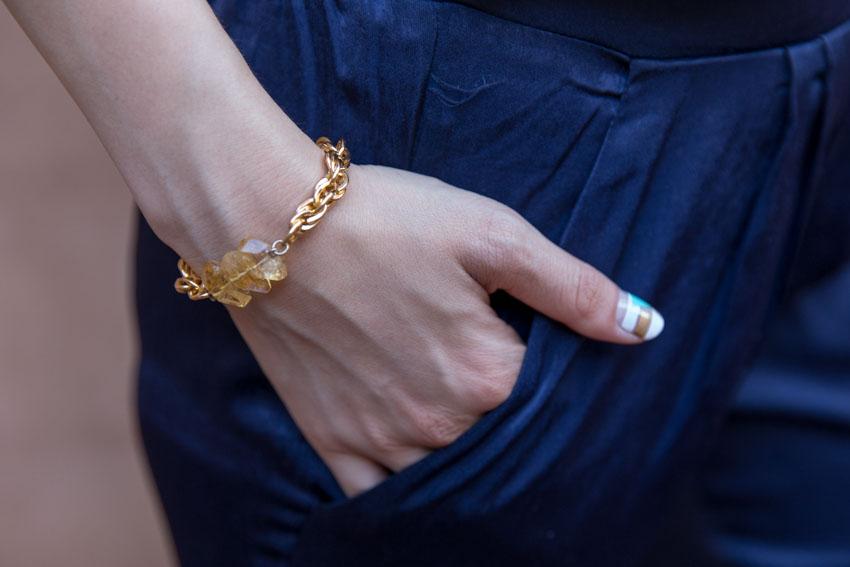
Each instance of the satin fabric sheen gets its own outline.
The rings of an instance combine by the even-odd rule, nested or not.
[[[499,291],[491,296],[495,311],[518,330],[529,347],[511,397],[455,441],[356,498],[348,499],[292,421],[220,304],[190,301],[172,290],[177,258],[139,218],[137,297],[141,340],[138,401],[143,440],[183,566],[235,565],[354,566],[486,565],[491,566],[850,565],[850,325],[850,24],[841,24],[790,45],[681,57],[642,57],[598,43],[516,22],[461,4],[416,0],[273,2],[215,0],[211,4],[263,85],[288,115],[312,137],[346,138],[356,163],[374,163],[421,172],[507,203],[565,250],[592,264],[663,312],[668,326],[657,340],[635,348],[592,342]]]

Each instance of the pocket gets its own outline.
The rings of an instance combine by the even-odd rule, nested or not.
[[[391,476],[374,487],[354,497],[317,505],[309,511],[296,538],[292,564],[298,566],[341,565],[351,558],[353,564],[367,556],[380,557],[384,546],[398,557],[400,543],[413,532],[441,531],[459,523],[487,516],[489,508],[497,508],[516,498],[559,452],[547,449],[544,435],[550,415],[554,411],[560,414],[562,409],[552,407],[553,393],[566,384],[566,369],[584,344],[583,339],[544,315],[536,313],[532,320],[525,354],[512,393],[505,402],[484,416],[454,442],[429,454],[421,460]],[[356,550],[363,552],[364,556],[350,555]]]
[[[525,397],[534,390],[538,374],[540,358],[540,329],[536,329],[542,316],[536,314],[532,320],[531,331],[519,372],[512,391],[507,400],[483,416],[452,443],[431,452],[415,463],[391,475],[383,481],[368,490],[353,497],[341,499],[318,505],[317,515],[328,514],[349,507],[369,506],[372,501],[389,499],[400,506],[415,504],[416,498],[426,493],[428,499],[463,483],[464,479],[475,475],[476,470],[486,466],[486,462],[480,462],[474,467],[463,466],[462,461],[481,447],[485,439],[504,422],[507,414],[521,406]],[[497,443],[506,443],[507,439],[502,438]]]
[[[321,558],[333,541],[346,537],[359,538],[354,532],[373,535],[381,530],[372,529],[373,522],[386,522],[388,518],[400,517],[408,513],[416,515],[415,510],[446,498],[452,493],[472,487],[482,475],[490,474],[494,460],[513,459],[510,448],[515,439],[536,416],[540,406],[545,404],[546,393],[561,377],[545,370],[544,356],[550,356],[552,332],[556,323],[541,314],[534,314],[526,350],[516,382],[508,399],[483,417],[451,444],[436,450],[410,466],[394,474],[372,488],[356,496],[318,505],[309,512],[296,541],[293,565],[310,565],[327,564]],[[571,334],[572,346],[567,345],[562,352],[570,354],[582,339]]]

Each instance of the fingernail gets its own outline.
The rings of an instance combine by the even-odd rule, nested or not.
[[[617,311],[617,321],[624,330],[644,340],[650,340],[656,338],[662,331],[664,327],[664,319],[660,313],[650,305],[635,295],[621,290],[619,297]]]

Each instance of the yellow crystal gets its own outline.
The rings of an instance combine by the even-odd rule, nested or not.
[[[239,244],[239,249],[226,253],[220,263],[211,261],[204,266],[201,277],[204,285],[214,299],[223,303],[243,307],[251,301],[251,291],[266,293],[271,289],[271,281],[279,281],[285,278],[287,274],[283,257],[267,253],[270,245],[262,240],[247,237]]]

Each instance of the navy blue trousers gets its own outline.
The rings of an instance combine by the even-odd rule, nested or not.
[[[357,497],[348,499],[294,424],[220,304],[189,301],[172,290],[177,258],[139,218],[137,301],[142,348],[138,396],[141,432],[181,561],[186,566],[573,565],[850,565],[850,191],[850,22],[793,43],[706,55],[643,56],[449,2],[414,0],[267,2],[217,0],[212,5],[261,82],[286,113],[312,137],[346,138],[356,163],[374,163],[421,172],[498,200],[519,211],[549,238],[659,308],[668,324],[660,338],[636,348],[589,341],[500,291],[491,296],[492,305],[529,345],[512,395],[457,440]]]

